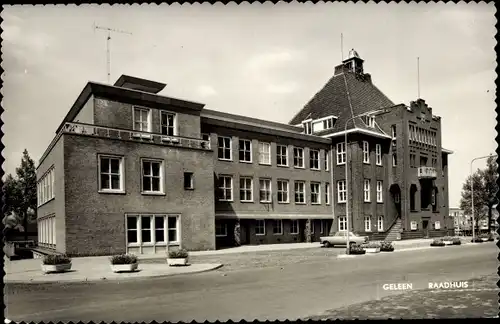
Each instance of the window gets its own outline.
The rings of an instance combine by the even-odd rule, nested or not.
[[[319,162],[320,156],[320,151],[311,149],[309,154],[310,156],[310,168],[314,170],[319,170],[320,168],[320,160]]]
[[[134,130],[135,130],[142,132],[151,132],[151,111],[150,109],[134,107],[133,112],[133,116]]]
[[[48,248],[54,249],[56,244],[56,220],[55,215],[49,215],[49,216],[41,218],[37,220],[38,236],[38,245]]]
[[[252,144],[250,140],[239,139],[239,160],[242,162],[252,162]]]
[[[364,202],[370,202],[370,181],[369,179],[365,179],[364,182]]]
[[[277,145],[277,165],[280,166],[288,166],[288,151],[287,146],[283,145]]]
[[[325,183],[325,201],[326,205],[329,205],[330,203],[330,194],[331,196],[330,189],[330,183]]]
[[[325,151],[325,157],[324,161],[325,165],[324,167],[325,171],[329,171],[329,163],[330,165],[329,159],[330,161],[329,156],[330,158],[329,153],[326,149]]]
[[[305,196],[305,182],[301,181],[295,181],[294,185],[295,187],[295,203],[301,204],[305,204],[306,203]]]
[[[42,205],[54,198],[55,198],[55,178],[54,167],[52,167],[37,181],[37,194],[38,206]]]
[[[416,221],[411,221],[410,226],[411,230],[417,230],[418,226]]]
[[[103,192],[110,191],[108,192],[124,191],[123,178],[124,180],[123,171],[123,157],[99,156],[99,168],[100,172],[99,183],[99,190]]]
[[[336,148],[337,146],[337,165],[345,164],[346,162],[346,157],[345,142],[341,142],[343,143],[337,143]]]
[[[260,182],[260,202],[268,203],[271,202],[271,180],[269,179],[260,179],[259,184]]]
[[[311,194],[311,204],[320,204],[320,183],[312,183],[310,184]]]
[[[161,245],[166,245],[167,240],[171,243],[179,243],[179,238],[178,234],[179,228],[179,219],[178,215],[127,215],[126,221],[127,233],[127,244],[130,246],[139,246],[146,245],[150,246]]]
[[[231,161],[232,159],[231,153],[232,149],[232,139],[229,137],[220,137],[219,135],[218,140],[218,158],[221,160],[226,160]]]
[[[365,232],[371,232],[371,217],[369,216],[365,216],[364,219]]]
[[[415,154],[411,154],[410,152],[410,167],[414,168],[415,166],[416,168],[416,156]]]
[[[194,189],[194,174],[191,172],[184,172],[184,188],[188,190],[190,190]]]
[[[255,229],[256,235],[265,235],[265,220],[256,220],[256,227]]]
[[[325,130],[333,128],[333,118],[330,117],[330,118],[323,120],[323,129],[325,129]]]
[[[299,234],[299,221],[297,220],[291,220],[291,229],[290,234]]]
[[[282,235],[283,233],[283,221],[281,220],[274,220],[273,225],[273,234],[278,235]]]
[[[440,221],[435,221],[434,226],[436,230],[440,230]]]
[[[289,182],[286,180],[279,180],[277,181],[278,191],[277,193],[278,197],[278,203],[288,203],[289,201],[289,193],[288,195],[289,189]]]
[[[261,164],[270,165],[271,163],[271,144],[269,143],[259,142],[259,163]]]
[[[294,167],[300,168],[304,168],[304,149],[302,148],[294,147]]]
[[[382,157],[381,144],[376,144],[376,165],[377,165],[381,166],[382,164]]]
[[[215,225],[215,233],[216,237],[226,237],[227,235],[227,223],[221,223],[217,222]]]
[[[337,182],[337,186],[338,202],[341,203],[345,203],[347,199],[347,195],[346,184],[345,180],[342,180]]]
[[[177,135],[175,124],[175,114],[162,111],[161,114],[161,133],[162,135],[173,136]]]
[[[142,160],[142,193],[163,193],[163,183],[162,179],[163,175],[163,166],[162,168],[163,163],[159,161],[149,160]]]
[[[392,125],[391,127],[391,131],[392,139],[395,140],[396,138],[396,125]]]
[[[370,163],[370,159],[369,144],[367,141],[363,141],[363,163],[367,163],[368,164]]]
[[[383,216],[378,216],[378,220],[377,225],[379,233],[380,232],[384,231],[384,220]]]
[[[314,234],[315,230],[315,220],[310,220],[310,234]]]
[[[377,194],[377,201],[378,203],[382,203],[383,201],[383,182],[381,181],[377,181],[377,188],[376,186]]]
[[[219,201],[232,201],[232,177],[230,176],[219,176],[219,192],[220,196],[219,197]]]
[[[253,179],[250,177],[240,177],[240,201],[245,202],[252,202],[253,200]]]
[[[338,217],[338,230],[341,231],[346,231],[347,229],[347,220],[345,216],[342,216]]]
[[[303,122],[304,128],[305,135],[306,134],[312,134],[312,121],[305,121],[307,122]]]
[[[393,167],[397,166],[397,157],[396,153],[393,153],[392,156],[392,163]]]

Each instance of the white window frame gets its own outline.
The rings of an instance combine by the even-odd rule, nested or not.
[[[240,201],[243,202],[253,202],[253,179],[252,177],[244,176],[240,176]],[[242,190],[244,193],[244,197],[247,198],[247,194],[249,194],[251,198],[247,199],[242,199]],[[248,188],[248,183],[250,183],[250,185]]]
[[[192,172],[184,172],[184,189],[189,190],[194,190],[194,173]],[[187,186],[185,185],[186,175],[189,175],[189,179],[190,181],[189,186]]]
[[[413,232],[414,231],[418,229],[417,221],[411,221],[410,224],[410,228]]]
[[[312,120],[311,119],[303,121],[304,129],[304,133],[310,135],[312,134],[313,130]]]
[[[299,234],[299,220],[297,219],[292,219],[291,221],[290,234]],[[296,224],[296,226],[293,225]],[[295,228],[295,232],[294,230]]]
[[[278,203],[289,203],[290,199],[289,181],[288,180],[278,179],[277,182],[277,197]],[[281,199],[283,196],[284,193],[286,196],[286,200]],[[281,197],[280,196],[281,193]]]
[[[145,158],[141,158],[141,185],[140,183],[141,190],[141,194],[164,194],[164,164],[163,160]],[[158,191],[150,190],[145,190],[144,185],[144,177],[146,176],[144,173],[145,169],[144,168],[144,162],[153,163],[155,163],[159,164],[159,189]],[[152,174],[152,164],[150,166],[151,175],[147,175],[151,178],[151,182],[152,181],[154,176]],[[152,182],[151,183],[151,188],[152,186]]]
[[[323,234],[325,230],[325,226],[326,220],[320,220],[320,234]]]
[[[383,181],[377,180],[376,184],[377,198],[377,203],[383,203]]]
[[[266,227],[265,220],[263,219],[257,219],[256,222],[255,230],[256,236],[265,236],[266,234]],[[258,231],[258,229],[262,229],[262,232]]]
[[[371,232],[371,216],[365,216],[364,219],[364,226],[365,232]]]
[[[367,141],[363,141],[363,163],[368,164],[370,164],[370,158],[369,143]]]
[[[377,228],[378,232],[383,232],[384,230],[384,217],[382,216],[378,216],[377,221]]]
[[[336,144],[336,148],[337,148],[336,152],[337,160],[337,165],[344,165],[346,162],[346,151],[345,142],[341,142]]]
[[[177,114],[169,111],[160,110],[160,132],[164,137],[173,136],[178,136],[177,125]],[[163,120],[164,116],[166,117],[166,121],[168,121],[168,115],[173,116],[173,125],[165,124],[163,123],[164,119]],[[168,134],[169,129],[172,129],[172,134]],[[165,134],[164,132],[164,127],[165,129],[166,127],[167,131]]]
[[[277,144],[276,147],[277,151],[276,154],[277,162],[277,166],[287,167],[289,166],[288,151],[288,147],[287,145],[283,145]],[[284,158],[286,163],[285,164],[281,163],[280,164],[280,159],[282,163],[283,156]],[[283,155],[283,148],[285,148],[285,154]]]
[[[227,223],[223,223],[217,222],[215,225],[215,236],[218,237],[227,237]],[[220,231],[222,228],[222,234]],[[219,234],[218,232],[219,229]]]
[[[134,138],[135,137],[149,138],[152,136],[149,134],[142,134],[145,133],[151,133],[152,131],[152,110],[149,108],[137,106],[132,106],[132,116],[133,130],[141,133],[133,133]],[[145,111],[147,112],[146,121],[143,121],[142,119],[142,115],[143,114],[139,113],[140,118],[139,122],[141,126],[140,129],[137,129],[136,126],[137,111]],[[146,130],[143,129],[143,124],[146,122],[147,124]]]
[[[326,205],[330,205],[330,200],[331,194],[330,189],[331,191],[330,187],[330,183],[326,182],[328,183],[325,183],[325,203]]]
[[[232,139],[231,137],[223,136],[217,136],[217,149],[218,159],[222,161],[231,161],[233,160],[232,153]],[[229,158],[224,157],[226,156],[227,150],[229,150]],[[226,140],[229,140],[229,147],[226,147]],[[223,145],[221,147],[220,143],[220,139],[224,140],[223,141],[222,143]],[[221,150],[222,148],[222,157],[220,156]]]
[[[238,143],[239,145],[239,149],[238,154],[239,162],[247,163],[251,163],[253,162],[252,151],[252,141],[247,139],[239,139]],[[245,155],[249,153],[250,159],[248,160],[243,159],[242,161],[240,154],[243,153],[243,157],[245,158]],[[246,149],[246,145],[248,144],[249,146],[249,150]],[[242,142],[244,143],[243,148],[242,150]]]
[[[398,154],[394,153],[392,155],[392,166],[395,167],[397,166],[397,155]]]
[[[382,166],[382,155],[381,144],[376,144],[376,165],[381,166]]]
[[[124,157],[122,156],[111,155],[103,154],[98,154],[98,183],[99,187],[98,188],[100,193],[125,193],[125,178]],[[104,188],[102,187],[101,170],[102,159],[115,159],[119,160],[119,182],[120,186],[118,189]],[[109,166],[109,174],[108,172],[110,186],[111,188],[111,163]]]
[[[310,169],[313,170],[320,170],[320,150],[314,149],[310,149],[309,152],[309,159]]]
[[[267,178],[260,178],[259,181],[259,201],[262,203],[271,203],[272,201],[272,183],[271,179]],[[262,199],[262,195],[263,193],[269,199]]]
[[[345,180],[340,180],[338,181],[337,182],[337,197],[338,203],[346,203],[347,199],[347,195],[346,184]]]
[[[306,194],[305,181],[304,181],[296,180],[298,181],[294,181],[294,198],[295,204],[306,204],[307,200],[306,198]],[[297,194],[301,195],[303,197],[303,201],[297,201]]]
[[[364,192],[364,202],[369,202],[371,201],[371,197],[370,193],[371,189],[371,183],[370,179],[364,179],[364,186],[363,184]]]
[[[326,153],[324,153],[325,155],[325,160],[324,158],[325,164],[325,171],[329,171],[330,167],[330,158],[329,153],[326,149],[324,152]]]
[[[180,214],[174,214],[142,213],[137,214],[133,213],[127,213],[125,216],[125,236],[127,248],[136,247],[141,248],[141,254],[143,247],[156,247],[158,246],[163,247],[168,245],[166,244],[175,245],[180,245],[181,241]],[[131,244],[128,240],[128,232],[131,231],[128,227],[128,218],[130,217],[136,219],[136,230],[137,242]],[[149,217],[151,224],[150,230],[151,242],[143,242],[142,237],[143,228],[142,223],[143,217]],[[156,217],[163,217],[163,227],[157,230],[163,230],[164,241],[156,241]],[[175,218],[175,228],[169,228],[169,218]],[[170,231],[175,229],[175,240],[170,241]]]
[[[440,225],[440,221],[435,221],[434,225],[435,229],[436,230],[440,230],[441,229]]]
[[[347,221],[346,216],[339,216],[338,219],[337,224],[338,222],[338,231],[347,231]]]
[[[233,182],[233,177],[229,175],[219,175],[219,181],[218,185],[219,193],[219,201],[226,201],[230,202],[233,201],[233,187],[234,189]],[[230,193],[230,197],[228,198],[226,194],[226,193],[228,189]],[[227,186],[228,182],[227,181],[228,178],[230,186],[228,188]],[[223,178],[224,179],[223,183],[221,186],[221,182]],[[222,190],[223,194],[220,194]]]
[[[37,207],[38,207],[50,201],[55,198],[55,175],[54,166],[51,166],[46,172],[37,182]]]
[[[395,140],[397,138],[396,135],[396,125],[391,125],[391,135],[393,140]]]
[[[321,184],[318,182],[311,182],[310,185],[310,192],[311,204],[313,205],[317,205],[321,204]],[[315,196],[317,200],[316,203],[313,199],[314,195]],[[317,188],[317,193],[316,191]]]
[[[271,165],[271,143],[263,142],[259,142],[259,164],[264,165]],[[267,148],[267,153],[266,151],[264,148]],[[266,158],[268,159],[263,159]]]
[[[305,168],[304,155],[304,148],[300,147],[295,147],[293,148],[294,154],[294,167],[297,168]],[[301,162],[300,164],[296,164],[296,160]],[[299,153],[301,154],[296,154]]]
[[[283,220],[281,219],[277,219],[273,221],[273,235],[283,235]],[[279,224],[279,230],[281,231],[277,232],[275,230],[277,229],[276,225]]]
[[[309,225],[310,223],[310,234],[314,234],[315,230],[315,224],[314,219],[311,219]]]

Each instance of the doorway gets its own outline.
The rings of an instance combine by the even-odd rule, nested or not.
[[[429,236],[428,225],[429,221],[427,220],[423,220],[423,230],[424,238],[428,238]]]

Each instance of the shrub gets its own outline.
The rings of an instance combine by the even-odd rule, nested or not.
[[[450,236],[444,236],[446,237],[442,237],[441,240],[444,241],[451,241],[454,239]]]
[[[364,248],[380,248],[381,246],[382,245],[378,242],[369,242],[362,244],[361,247]]]
[[[137,256],[130,254],[122,254],[120,255],[115,255],[110,258],[111,264],[115,265],[130,264],[134,264],[138,262],[138,260]]]
[[[180,258],[186,258],[188,257],[188,253],[185,249],[181,249],[176,251],[169,251],[168,256],[168,258],[173,258],[171,259]]]
[[[445,244],[442,239],[434,239],[432,243],[429,245],[434,246],[440,247],[445,246]]]
[[[380,250],[384,252],[390,252],[394,251],[394,247],[391,241],[384,241],[380,243],[382,244],[381,245]]]
[[[473,239],[470,241],[473,243],[483,243],[483,240],[480,238],[477,237]]]
[[[352,254],[365,254],[366,252],[362,246],[355,244],[351,244],[349,248],[349,253]]]
[[[453,240],[452,241],[453,245],[461,245],[461,241],[460,238],[456,237],[451,239]]]
[[[52,254],[54,255],[45,255],[43,258],[43,264],[46,265],[55,265],[66,264],[71,263],[71,258],[64,254],[62,255],[58,255]]]

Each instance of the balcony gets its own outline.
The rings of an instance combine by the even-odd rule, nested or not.
[[[437,172],[436,168],[432,167],[431,167],[422,166],[418,168],[418,178],[421,179],[436,179],[437,177]]]

